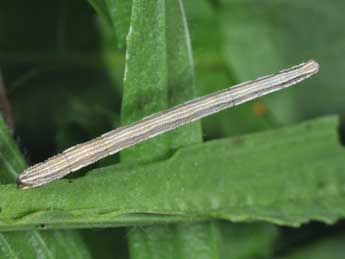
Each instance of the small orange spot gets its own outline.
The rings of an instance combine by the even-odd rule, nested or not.
[[[232,138],[232,143],[236,145],[242,145],[245,141],[245,139],[243,137],[239,136],[235,137]]]
[[[264,115],[267,111],[267,107],[261,102],[260,101],[256,101],[253,106],[252,109],[254,113],[258,116],[260,116]]]

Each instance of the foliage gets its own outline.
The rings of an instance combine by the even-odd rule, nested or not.
[[[0,58],[4,79],[14,115],[17,142],[31,164],[40,161],[69,146],[94,137],[112,128],[138,119],[151,113],[207,93],[314,58],[322,64],[319,75],[293,88],[223,112],[146,142],[87,168],[71,177],[34,190],[20,191],[13,185],[14,178],[26,164],[1,119],[0,128],[0,225],[0,258],[190,258],[341,258],[344,229],[340,221],[345,215],[344,189],[345,183],[344,149],[338,140],[339,120],[337,116],[317,118],[327,114],[340,114],[344,112],[345,87],[341,87],[345,66],[342,51],[345,40],[342,26],[344,3],[340,0],[315,3],[310,0],[295,1],[173,0],[126,0],[50,1],[34,0],[27,6],[18,0],[0,3]],[[306,224],[311,221],[323,222],[333,226]],[[92,231],[101,226],[104,230]]]

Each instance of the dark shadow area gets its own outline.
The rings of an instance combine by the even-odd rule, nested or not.
[[[317,222],[313,222],[304,225],[299,228],[285,227],[280,227],[280,235],[276,242],[274,251],[274,255],[279,258],[299,249],[305,247],[309,244],[332,236],[344,234],[345,232],[345,221],[340,221],[333,225],[329,225]]]

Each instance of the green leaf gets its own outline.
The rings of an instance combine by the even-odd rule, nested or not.
[[[167,66],[168,81],[164,73],[160,74],[162,83],[155,85],[155,89],[165,93],[167,98],[163,98],[153,95],[146,106],[151,103],[162,103],[161,109],[181,103],[195,96],[193,65],[192,55],[187,26],[182,3],[181,1],[166,1],[161,10],[165,12],[165,18],[150,5],[160,5],[155,1],[133,1],[133,13],[131,25],[131,33],[128,39],[127,56],[132,57],[134,53],[139,52],[143,49],[147,60],[154,59],[158,61],[151,66],[142,67],[141,58],[138,54],[131,58],[131,62],[127,62],[127,74],[132,76],[131,80],[126,80],[124,86],[124,101],[123,116],[133,115],[142,117],[146,115],[142,108],[127,98],[134,98],[137,103],[140,96],[152,96],[152,85],[131,84],[134,80],[141,81],[141,76],[130,71],[142,70],[153,81],[157,81],[157,75],[152,71],[161,69]],[[209,228],[214,225],[206,223],[202,224],[156,226],[130,229],[128,237],[131,258],[199,258],[201,254],[206,259],[217,253],[216,247],[210,248],[217,245],[210,240],[210,233]],[[145,150],[149,157],[155,158],[157,152],[167,153],[167,150],[175,149],[185,145],[202,142],[200,121],[174,131],[168,135],[169,146],[161,147],[149,142]],[[136,149],[126,160],[141,160],[142,154],[140,149]],[[151,52],[152,42],[163,47],[161,52]],[[144,35],[150,34],[152,30],[157,30],[162,32],[147,40]],[[152,17],[152,21],[148,21],[148,26],[142,26],[143,22],[141,21],[147,17]],[[160,27],[162,22],[166,28]],[[154,113],[154,109],[146,112]],[[204,252],[210,249],[210,253]],[[169,93],[165,90],[169,88]],[[126,95],[129,91],[131,95]]]
[[[1,115],[0,118],[0,154],[1,152],[0,161],[0,168],[1,172],[0,183],[2,184],[13,183],[15,180],[19,172],[25,168],[25,163],[12,138]]]
[[[296,226],[314,219],[329,224],[345,216],[344,190],[345,178],[344,148],[339,144],[337,132],[338,120],[332,117],[303,123],[287,128],[228,139],[213,141],[181,149],[169,160],[140,166],[123,165],[97,169],[88,175],[76,180],[61,180],[42,188],[24,191],[17,190],[13,184],[0,186],[0,222],[0,230],[37,228],[42,223],[48,228],[109,226],[130,225],[148,223],[164,223],[180,221],[194,221],[218,218],[234,221],[262,220],[283,225]]]
[[[105,0],[109,11],[110,11],[110,16],[115,29],[116,34],[118,41],[118,46],[121,48],[125,46],[125,43],[126,39],[129,29],[130,19],[131,15],[132,3],[133,0]]]
[[[40,231],[24,231],[26,232],[4,233],[0,233],[0,257],[3,258],[81,258],[91,258],[88,250],[77,232],[73,231],[48,231],[44,232]],[[0,118],[0,157],[1,183],[6,183],[13,182],[16,178],[17,174],[25,167],[25,163],[13,140],[11,138],[1,116]]]
[[[263,98],[269,109],[273,113],[277,120],[284,124],[293,123],[300,120],[326,114],[344,111],[344,99],[345,91],[343,87],[339,87],[339,82],[344,81],[344,74],[345,60],[339,53],[339,49],[344,49],[345,37],[342,31],[342,27],[336,25],[343,23],[343,10],[345,6],[343,1],[324,1],[317,4],[310,0],[294,1],[285,0],[281,1],[241,1],[225,0],[219,13],[221,14],[224,37],[223,45],[224,49],[224,55],[229,66],[240,82],[252,78],[313,58],[319,61],[321,69],[317,77],[302,83],[300,87],[285,91],[273,96]]]
[[[107,24],[107,25],[111,27],[113,32],[115,32],[117,38],[118,46],[121,48],[125,46],[125,42],[129,27],[131,12],[132,4],[132,0],[87,0],[93,7],[97,13],[99,17],[101,17]]]
[[[168,75],[166,45],[166,32],[165,1],[155,0],[133,0],[133,6],[130,26],[130,30],[127,40],[126,63],[123,93],[122,118],[123,124],[129,123],[155,112],[168,107]],[[163,244],[162,235],[169,236],[169,227],[165,228],[157,227],[139,229],[133,228],[128,231],[128,245],[131,258],[162,258],[166,251],[161,250]],[[169,140],[166,136],[137,146],[126,151],[121,152],[121,162],[129,162],[137,163],[156,160],[169,154]],[[165,242],[165,247],[170,244]]]
[[[3,258],[55,258],[91,258],[89,251],[84,242],[81,238],[78,232],[69,230],[68,231],[61,230],[57,231],[26,231],[20,232],[0,233],[0,257]]]
[[[159,111],[168,107],[168,92],[167,85],[168,81],[165,27],[166,26],[165,15],[165,1],[151,0],[134,0],[133,5],[130,31],[128,35],[126,58],[126,65],[124,79],[123,100],[122,104],[121,117],[122,124],[125,125],[135,121],[143,117]],[[169,142],[167,136],[163,135],[124,151],[120,155],[122,162],[126,161],[145,162],[156,160],[159,158],[165,158],[169,153]]]
[[[273,225],[269,224],[261,223],[236,223],[236,224],[225,222],[219,222],[218,227],[220,231],[221,240],[220,249],[222,257],[220,258],[234,258],[238,259],[261,258],[271,258],[273,252],[272,246],[278,234],[278,228]]]
[[[57,139],[58,151],[61,152],[69,147],[96,137],[102,134],[105,129],[111,129],[113,125],[119,125],[119,119],[114,117],[114,112],[109,112],[109,107],[104,103],[106,100],[102,103],[95,103],[90,108],[90,103],[94,102],[95,96],[94,92],[90,89],[89,91],[85,90],[80,96],[68,96],[65,101],[65,105],[61,107],[60,112],[65,115],[57,118]],[[107,98],[110,106],[110,98]]]
[[[218,47],[221,46],[222,39],[222,35],[218,18],[218,14],[211,5],[209,0],[190,0],[188,1],[184,1],[186,12],[190,26],[192,44],[193,46],[193,50],[196,62],[196,66],[208,66],[209,69],[216,68],[211,65],[219,65],[214,61],[222,61],[222,49]]]
[[[206,138],[211,139],[225,137],[236,136],[244,134],[276,128],[279,124],[272,115],[266,104],[260,100],[255,100],[236,107],[220,112],[212,116],[207,117],[202,120],[202,122]],[[200,89],[201,95],[204,95],[214,91],[220,90],[222,86],[234,84],[228,75],[227,70],[223,67],[209,73],[207,68],[199,68],[197,71],[197,81],[198,89]]]
[[[197,224],[180,224],[157,226],[152,226],[141,228],[131,228],[130,237],[131,258],[165,258],[169,259],[180,258],[219,258],[218,249],[217,245],[219,236],[218,233],[218,226],[214,223],[201,223]]]
[[[111,128],[110,124],[119,117],[121,92],[125,56],[123,50],[116,49],[117,44],[124,46],[129,24],[131,0],[90,0],[104,8],[106,18],[95,21],[95,12],[86,1],[48,1],[39,0],[30,3],[30,9],[40,13],[34,17],[20,1],[2,1],[0,9],[0,55],[1,65],[16,121],[16,137],[32,162],[40,161],[57,152],[56,146],[60,149],[83,140],[90,139]],[[206,139],[235,136],[298,122],[304,119],[334,112],[343,112],[343,89],[339,86],[343,79],[344,62],[343,55],[344,37],[342,32],[344,1],[321,2],[316,4],[311,0],[291,1],[272,1],[184,0],[193,43],[196,68],[196,83],[199,96],[239,82],[269,73],[312,57],[322,62],[319,75],[299,87],[222,112],[203,120],[204,135]],[[251,167],[251,161],[256,160],[247,174],[246,167],[237,165],[238,150],[223,148],[205,160],[205,174],[190,165],[188,173],[172,164],[178,163],[182,166],[205,159],[211,152],[200,151],[191,157],[182,150],[169,160],[144,167],[141,171],[152,177],[135,183],[134,175],[140,166],[134,160],[131,166],[125,164],[94,171],[110,185],[120,190],[115,192],[103,182],[96,188],[91,183],[94,176],[86,176],[86,180],[65,180],[42,189],[32,191],[35,204],[23,210],[17,218],[17,223],[24,218],[31,228],[45,227],[44,222],[55,222],[53,227],[88,227],[94,238],[87,243],[90,248],[97,248],[92,255],[96,258],[104,256],[126,258],[119,250],[127,250],[125,235],[114,233],[125,228],[94,230],[95,225],[129,224],[189,221],[171,226],[150,226],[152,244],[167,250],[172,247],[186,247],[178,230],[171,235],[171,230],[178,226],[206,226],[196,220],[210,220],[211,206],[202,207],[214,193],[221,197],[237,197],[242,191],[232,184],[227,185],[237,190],[235,195],[224,188],[208,187],[206,181],[209,177],[221,178],[225,176],[225,183],[231,183],[230,178],[243,188],[257,186],[250,180],[247,186],[244,181],[255,177],[254,166],[261,170],[259,158],[264,161],[268,179],[259,179],[257,187],[272,177],[275,185],[273,197],[279,186],[282,193],[287,193],[286,185],[302,198],[316,195],[306,195],[301,185],[312,178],[310,185],[319,180],[332,179],[325,185],[321,182],[319,189],[325,188],[341,190],[343,181],[334,173],[328,174],[329,170],[344,172],[339,147],[339,157],[325,162],[330,146],[335,147],[335,124],[329,123],[327,131],[334,130],[334,135],[329,134],[330,143],[324,142],[324,153],[319,146],[311,158],[312,146],[307,151],[298,139],[301,152],[296,151],[297,147],[289,151],[285,139],[281,150],[276,137],[273,144],[276,152],[296,152],[301,158],[293,154],[286,164],[266,161],[269,157],[277,158],[273,151],[266,152],[272,135],[260,135],[265,141],[266,150],[254,144],[243,149],[244,154],[251,154],[251,160],[241,160],[244,165]],[[274,233],[272,225],[221,222],[220,231],[209,231],[210,244],[217,239],[218,257],[231,258],[270,257]],[[326,239],[323,232],[311,231],[307,235],[304,227],[292,234],[282,238],[281,243],[295,241],[286,245],[283,256],[295,258],[341,257],[341,235]],[[312,207],[297,202],[296,208],[267,206],[266,211],[272,212],[274,220],[284,212],[284,220],[302,221],[300,215],[291,215],[291,211],[310,211],[304,220],[325,210],[335,214],[325,218],[339,218],[342,199],[325,206],[325,198],[316,196]],[[32,250],[36,243],[29,239],[32,232],[8,233],[1,232],[0,239],[5,238],[0,249],[0,258],[5,252],[12,258],[17,254],[35,259],[49,250]],[[179,138],[186,130],[181,129],[167,135],[166,153],[157,159],[169,157],[182,145],[188,146],[191,135]],[[176,193],[187,186],[180,180],[170,178],[177,170],[179,179],[196,177],[188,182],[191,190],[201,181],[205,183],[203,188],[196,189],[196,194],[189,192],[190,197],[163,193],[164,187],[173,185]],[[171,55],[167,51],[167,82],[169,87],[166,106],[172,106],[170,85],[177,85],[182,74],[176,74],[176,84],[171,82],[171,62],[177,64],[174,70],[189,64],[177,60],[183,55]],[[4,143],[0,140],[0,182],[12,182],[4,163],[19,163],[10,154],[1,152]],[[71,197],[78,203],[77,196],[81,199],[100,199],[114,194],[113,200],[82,204],[78,207],[66,206],[69,196],[63,192],[81,185]],[[257,208],[260,202],[267,202],[266,195],[258,197],[253,207],[248,205],[246,215],[255,220],[260,216]],[[195,249],[204,248],[199,242],[207,231],[206,227],[200,232],[187,229]],[[115,96],[105,75],[104,61],[108,62],[114,87],[117,91]],[[48,247],[56,241],[50,230],[40,233]],[[172,36],[166,31],[166,47],[168,51],[176,46],[174,40],[180,35]],[[126,207],[125,194],[129,200],[138,199],[136,205],[130,202],[131,214],[115,216],[129,211],[119,210]],[[159,196],[142,205],[144,190],[153,196],[157,187]],[[294,173],[305,154],[307,164],[297,172],[303,172],[297,179]],[[187,201],[188,215],[175,215]],[[63,253],[71,251],[60,245],[58,257],[67,257]],[[167,207],[174,208],[173,215],[161,215]],[[277,195],[277,204],[287,205],[281,194]],[[10,205],[22,207],[20,195]],[[268,183],[262,188],[267,195],[271,187]],[[98,29],[102,30],[103,40],[99,46],[99,33]],[[209,230],[216,230],[219,223],[215,221]],[[256,151],[264,152],[268,157],[256,156]],[[25,236],[20,243],[14,241],[17,236]],[[169,25],[169,17],[165,13],[166,29]],[[162,175],[156,187],[155,175]],[[310,136],[307,128],[300,136]],[[282,135],[292,141],[298,134],[292,136]],[[229,160],[225,163],[219,160],[223,155]],[[210,166],[216,162],[220,164],[220,169]],[[338,234],[339,224],[331,228]],[[315,170],[323,162],[325,169]],[[220,204],[234,204],[225,199]],[[232,170],[242,174],[235,177]],[[303,242],[310,237],[310,245]],[[103,245],[108,242],[106,253]],[[126,176],[132,183],[126,184]],[[318,193],[317,188],[309,193]],[[107,215],[114,210],[116,215]],[[240,220],[233,215],[231,220]],[[316,228],[314,223],[307,228]],[[198,146],[205,147],[213,142]],[[244,137],[252,139],[254,135]]]
[[[177,105],[196,97],[196,91],[194,81],[194,67],[193,56],[188,27],[182,0],[166,0],[166,36],[168,63],[168,77],[169,99],[169,107]],[[171,146],[172,150],[185,146],[202,142],[202,134],[200,121],[198,121],[175,130],[169,134]]]
[[[226,63],[223,52],[223,45],[222,22],[220,13],[221,9],[216,9],[212,7],[209,1],[190,0],[186,2],[187,15],[189,14],[196,65],[196,78],[198,95],[205,95],[221,89],[227,86],[235,85],[239,80]],[[246,133],[269,129],[280,125],[270,113],[270,111],[262,101],[256,100],[231,109],[226,110],[206,118],[202,122],[206,139],[234,136]],[[197,4],[198,8],[194,8]]]
[[[88,0],[88,1],[93,8],[94,8],[100,18],[101,17],[106,22],[108,26],[110,26],[114,29],[113,25],[114,26],[110,11],[109,10],[106,0]]]
[[[190,0],[186,2],[187,10],[192,26],[192,36],[197,66],[196,71],[197,84],[200,96],[219,90],[225,86],[233,85],[238,81],[235,75],[228,68],[223,57],[223,47],[222,22],[220,14],[221,8],[214,8],[209,1]],[[235,136],[247,133],[275,128],[278,124],[273,117],[264,103],[260,100],[256,100],[224,111],[208,117],[202,120],[204,130],[204,134],[207,139]],[[274,226],[266,224],[239,224],[223,223],[221,229],[226,229],[229,235],[223,235],[222,242],[225,243],[221,246],[227,249],[221,255],[222,258],[250,258],[257,257],[262,258],[272,252],[274,237],[276,236],[271,234],[277,231]],[[230,238],[234,235],[238,241]],[[240,246],[242,242],[244,247]],[[197,4],[198,8],[194,8]]]

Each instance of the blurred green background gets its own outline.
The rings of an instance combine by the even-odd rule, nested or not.
[[[318,1],[306,0],[282,1],[266,0],[257,1],[243,0],[185,0],[184,4],[191,36],[195,66],[197,95],[203,95],[246,80],[254,79],[259,76],[272,73],[313,58],[320,63],[320,74],[295,87],[211,116],[202,121],[204,140],[231,136],[294,124],[309,119],[329,114],[345,114],[345,85],[345,43],[344,22],[345,2],[341,0]],[[115,36],[104,19],[98,17],[89,2],[84,0],[28,1],[4,1],[0,2],[0,65],[15,123],[15,138],[30,164],[41,161],[69,146],[94,137],[119,125],[124,65],[126,25],[118,25]],[[285,249],[282,243],[287,247],[311,241],[323,236],[344,231],[343,223],[331,227],[313,223],[299,229],[281,228],[283,242],[277,245],[277,250],[284,254]],[[105,259],[114,242],[114,230],[84,231],[86,239],[93,244],[95,254],[101,250]],[[126,253],[126,238],[124,232],[119,234],[118,248]],[[101,163],[112,163],[119,158],[115,156]],[[126,12],[122,14],[124,24],[128,16]]]

